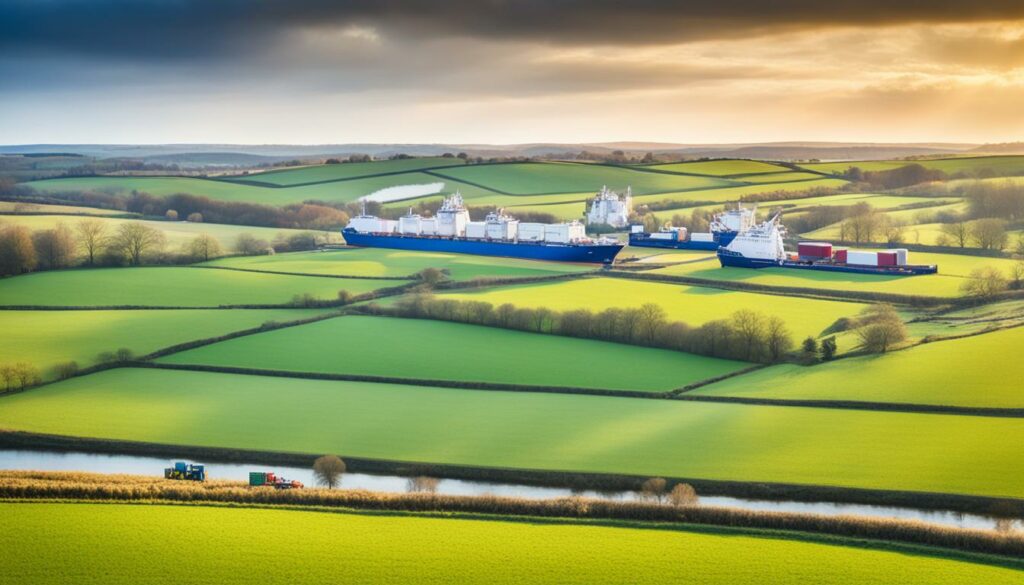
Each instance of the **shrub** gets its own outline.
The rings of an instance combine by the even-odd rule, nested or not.
[[[57,378],[63,380],[75,376],[79,371],[79,366],[77,362],[73,361],[70,361],[59,364],[54,367],[54,372]]]
[[[864,349],[873,353],[884,353],[894,345],[904,341],[907,336],[906,326],[893,307],[887,304],[879,303],[865,308],[860,315],[856,332]]]
[[[346,470],[345,463],[338,457],[334,455],[324,455],[315,460],[313,467],[314,477],[319,485],[323,485],[331,489],[341,484],[341,479]]]

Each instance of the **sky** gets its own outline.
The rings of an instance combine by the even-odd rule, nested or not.
[[[695,144],[785,141],[939,142],[1007,142],[1024,140],[1024,0],[707,0],[703,1],[513,0],[0,0],[0,144],[57,143],[219,143],[264,144],[414,143],[497,144],[556,142],[652,141]]]

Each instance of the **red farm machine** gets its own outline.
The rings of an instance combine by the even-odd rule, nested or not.
[[[252,487],[262,487],[260,486],[272,487],[276,489],[299,489],[304,487],[302,483],[296,480],[289,480],[277,475],[272,472],[249,472],[249,485]]]

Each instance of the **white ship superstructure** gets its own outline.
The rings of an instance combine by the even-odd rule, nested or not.
[[[604,186],[590,202],[587,212],[586,219],[587,225],[597,225],[604,224],[619,228],[626,227],[629,222],[629,217],[632,212],[632,202],[631,187],[627,187],[625,193],[621,195]]]

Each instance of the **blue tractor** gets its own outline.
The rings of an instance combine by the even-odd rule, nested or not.
[[[169,468],[165,468],[164,473],[165,479],[197,481],[201,482],[205,480],[205,465],[190,464],[183,461],[179,461]]]

